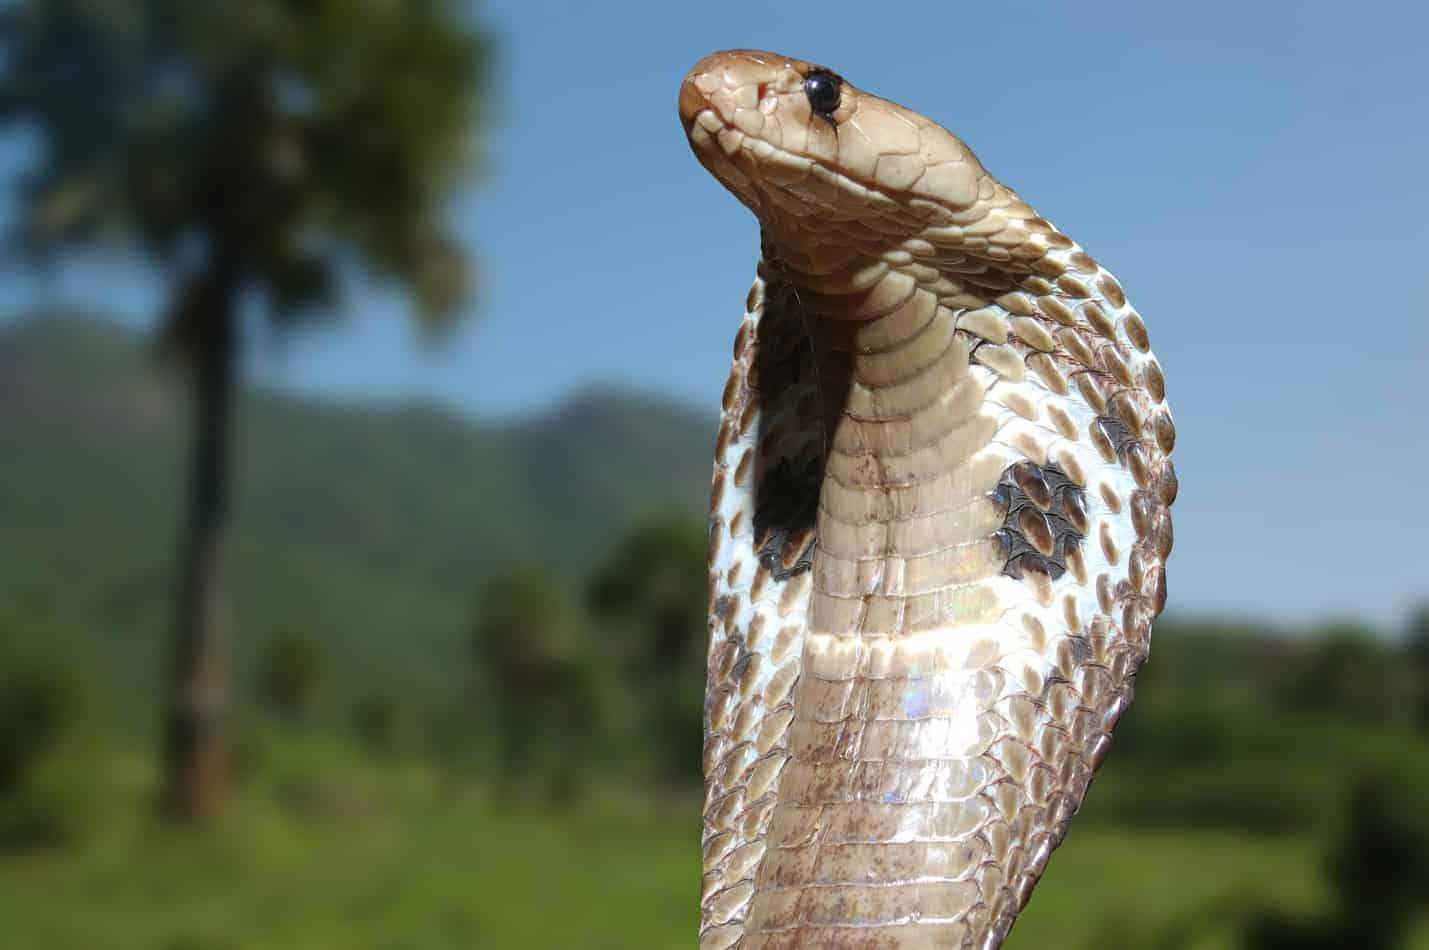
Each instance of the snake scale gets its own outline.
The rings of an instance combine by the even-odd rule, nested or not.
[[[703,58],[681,83],[678,109],[694,154],[760,221],[762,255],[735,342],[716,446],[711,508],[701,942],[702,948],[998,947],[1081,804],[1148,651],[1151,624],[1166,602],[1164,564],[1172,545],[1174,427],[1144,324],[1113,275],[985,170],[963,142],[930,119],[861,90],[827,68],[769,53],[737,49]]]

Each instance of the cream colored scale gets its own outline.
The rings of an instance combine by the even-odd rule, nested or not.
[[[701,60],[681,86],[680,111],[696,156],[760,219],[764,257],[738,334],[717,447],[711,510],[711,615],[705,758],[707,782],[701,936],[703,947],[992,947],[1002,941],[1080,803],[1147,651],[1151,620],[1164,604],[1174,430],[1144,326],[1113,277],[983,169],[963,143],[928,119],[859,90],[821,67],[767,53],[734,50]]]

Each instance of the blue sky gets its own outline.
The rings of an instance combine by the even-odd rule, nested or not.
[[[1429,187],[1429,15],[1422,3],[1175,4],[751,3],[722,0],[717,5],[514,3],[483,14],[500,34],[502,60],[489,172],[451,210],[479,258],[483,289],[469,320],[440,350],[422,346],[403,319],[401,299],[375,291],[358,294],[343,319],[281,341],[255,340],[251,366],[256,377],[315,394],[366,400],[428,395],[482,416],[538,411],[592,381],[620,381],[711,408],[718,404],[732,337],[758,249],[754,222],[689,156],[674,112],[678,80],[701,54],[733,45],[766,48],[830,64],[858,85],[930,115],[967,140],[989,169],[1117,273],[1146,320],[1165,371],[1180,434],[1176,458],[1183,485],[1170,575],[1173,607],[1294,619],[1354,613],[1391,623],[1415,599],[1429,597],[1428,427],[1420,384],[1429,369]],[[106,304],[141,324],[162,297],[144,277],[110,266],[79,265],[44,284],[7,276],[0,312],[54,299]],[[22,149],[0,148],[0,167],[15,165]]]

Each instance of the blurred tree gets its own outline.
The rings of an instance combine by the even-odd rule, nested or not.
[[[1416,682],[1417,697],[1415,715],[1417,723],[1421,729],[1429,729],[1429,603],[1418,605],[1411,613],[1405,632],[1404,645]]]
[[[1405,631],[1405,645],[1407,654],[1417,666],[1429,668],[1429,602],[1417,606],[1412,610]]]
[[[1328,914],[1302,918],[1275,911],[1260,912],[1249,919],[1247,944],[1260,950],[1336,950],[1353,947],[1362,950],[1391,950],[1404,946],[1415,917],[1429,907],[1429,827],[1425,826],[1421,804],[1398,789],[1399,784],[1383,776],[1371,775],[1357,779],[1349,797],[1343,829],[1327,868],[1336,899]]]
[[[1280,691],[1284,706],[1297,712],[1334,717],[1381,725],[1410,719],[1413,685],[1407,671],[1384,642],[1377,638],[1371,630],[1356,624],[1339,623],[1322,628],[1304,644],[1303,652],[1291,662],[1291,672]]]
[[[707,530],[698,523],[678,514],[656,514],[637,522],[596,570],[587,586],[587,602],[601,618],[635,620],[640,624],[642,637],[627,645],[625,659],[645,671],[669,671],[694,655],[703,655],[707,589]]]
[[[420,313],[435,319],[453,313],[468,287],[464,257],[440,218],[441,203],[469,161],[487,77],[488,40],[450,0],[24,0],[0,11],[0,119],[28,123],[39,135],[45,158],[21,185],[17,235],[22,248],[42,258],[117,236],[133,238],[168,279],[172,295],[161,325],[161,343],[191,369],[194,391],[188,513],[182,540],[164,747],[166,778],[162,804],[173,817],[200,818],[219,809],[226,783],[225,722],[229,705],[229,664],[222,619],[221,583],[242,308],[259,302],[278,327],[333,305],[339,276],[361,268],[408,286]]]
[[[82,689],[75,679],[60,669],[44,667],[16,669],[6,673],[0,681],[0,798],[19,788],[29,770],[55,742],[59,735],[76,717],[82,698]]]
[[[707,591],[707,531],[702,525],[682,516],[662,513],[639,521],[598,568],[587,586],[586,599],[593,613],[605,623],[628,630],[631,635],[621,648],[629,687],[640,696],[666,779],[678,782],[697,782],[701,774],[700,736],[702,732]]]
[[[494,577],[483,585],[480,597],[482,608],[473,636],[473,646],[495,701],[488,708],[496,721],[501,750],[501,775],[504,794],[509,797],[521,780],[534,775],[545,783],[549,796],[560,801],[582,791],[589,741],[595,730],[597,713],[592,666],[584,653],[579,620],[563,591],[545,573],[527,570]]]
[[[96,729],[97,721],[90,718],[96,697],[93,684],[72,659],[67,661],[0,655],[0,854],[63,845],[82,839],[102,822],[103,806],[93,790],[104,785],[109,763],[101,729]]]
[[[271,644],[264,656],[258,675],[258,692],[264,703],[281,716],[291,721],[303,720],[309,714],[316,699],[323,675],[323,659],[320,649],[313,641],[293,636],[286,636]]]
[[[360,744],[370,755],[389,756],[401,751],[410,744],[408,721],[402,706],[394,699],[388,696],[370,695],[360,700],[353,709],[353,727]]]

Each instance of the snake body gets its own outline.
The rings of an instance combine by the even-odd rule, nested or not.
[[[929,119],[858,89],[828,69],[770,53],[737,49],[705,57],[682,82],[678,107],[694,154],[760,221],[762,257],[734,343],[712,478],[701,947],[994,947],[1002,942],[1080,804],[1148,651],[1151,623],[1166,601],[1164,562],[1170,551],[1174,428],[1144,324],[1112,275],[989,173],[958,138]]]

